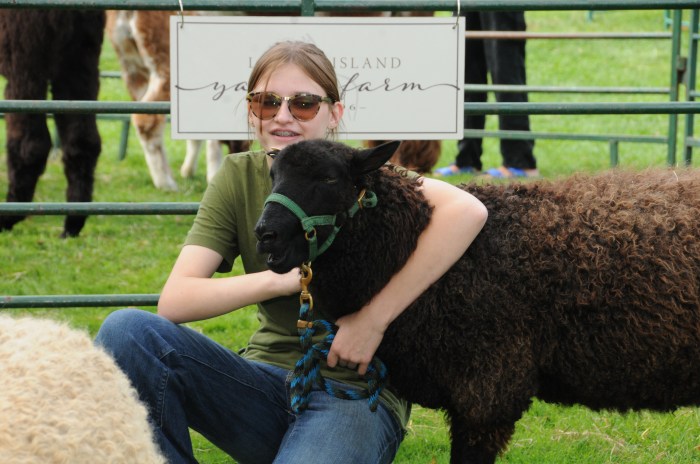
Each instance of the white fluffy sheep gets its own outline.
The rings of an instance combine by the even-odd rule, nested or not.
[[[24,463],[166,463],[153,439],[153,434],[148,423],[146,409],[139,401],[127,378],[105,352],[94,346],[88,334],[52,320],[27,317],[17,318],[0,315],[0,462],[5,464]]]

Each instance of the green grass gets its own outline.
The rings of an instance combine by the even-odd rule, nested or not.
[[[0,295],[131,293],[157,293],[164,283],[192,221],[190,216],[117,217],[107,216],[90,217],[80,239],[61,240],[62,218],[58,217],[33,217],[17,225],[11,233],[0,233]],[[669,414],[594,412],[582,407],[561,407],[536,401],[522,419],[506,453],[498,461],[504,463],[688,463],[700,461],[700,411],[696,408],[683,408]],[[527,46],[528,83],[536,85],[667,87],[670,76],[670,45],[668,41],[596,41],[530,40]],[[94,201],[199,201],[206,186],[204,161],[194,181],[179,180],[180,192],[168,193],[153,189],[135,133],[130,134],[127,158],[121,162],[117,158],[121,124],[113,121],[99,121],[104,144],[96,175]],[[527,16],[529,31],[617,31],[665,31],[661,11],[636,12],[597,12],[593,21],[588,21],[585,12],[529,12]],[[533,131],[554,132],[665,135],[668,127],[667,116],[582,116],[532,116]],[[563,177],[579,171],[595,172],[609,167],[609,146],[601,142],[539,141],[535,151],[542,174],[548,178]],[[396,463],[449,463],[449,435],[441,413],[416,407]],[[190,324],[233,349],[243,346],[257,324],[252,307],[212,320]],[[65,320],[94,334],[111,308],[12,310],[13,314],[31,314]],[[666,164],[666,145],[623,143],[620,147],[621,166],[638,169]],[[35,199],[43,202],[64,201],[65,182],[59,157],[52,157],[38,186]],[[530,94],[531,101],[666,101],[666,96],[637,97]],[[228,463],[230,459],[194,433],[198,459],[204,463]],[[122,81],[107,78],[102,84],[101,100],[128,100]],[[484,145],[484,167],[493,167],[501,164],[497,139],[486,139]],[[7,191],[4,124],[0,131],[0,191]],[[172,166],[176,172],[184,156],[184,143],[167,140]],[[102,59],[102,70],[119,69],[112,48],[106,43]],[[454,160],[456,141],[444,141],[440,167]],[[472,180],[468,175],[449,179],[454,183]],[[489,129],[497,128],[494,116],[487,117]],[[233,272],[243,272],[239,264]]]

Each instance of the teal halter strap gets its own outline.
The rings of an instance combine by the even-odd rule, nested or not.
[[[278,203],[285,207],[299,219],[302,227],[305,232],[305,237],[309,244],[309,256],[308,261],[312,262],[321,254],[326,251],[333,241],[343,224],[337,224],[338,215],[345,215],[351,219],[361,208],[377,206],[377,196],[371,191],[362,190],[358,199],[345,213],[337,213],[333,215],[328,215],[308,216],[299,205],[289,198],[279,193],[271,193],[265,201],[265,205],[271,202]],[[327,226],[334,226],[332,231],[319,248],[316,231],[316,226]]]

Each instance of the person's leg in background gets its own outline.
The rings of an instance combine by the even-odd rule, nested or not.
[[[526,85],[526,41],[522,39],[506,40],[502,39],[498,40],[484,40],[484,48],[485,60],[491,76],[492,83],[496,85]],[[533,153],[534,145],[534,140],[517,140],[501,139],[500,146],[503,159],[503,167],[496,169],[491,169],[486,172],[493,177],[534,177],[539,175],[535,158]],[[526,31],[525,14],[521,11],[491,11],[480,13],[484,30],[512,31]],[[499,129],[504,130],[530,131],[529,115],[499,115]],[[496,92],[496,98],[498,102],[528,102],[528,96],[526,92]]]
[[[446,176],[464,173],[476,173],[482,169],[481,157],[482,151],[482,138],[464,138],[458,142],[458,153],[454,163],[434,171],[437,176]],[[487,84],[487,66],[484,51],[484,41],[480,39],[465,39],[465,84]],[[465,12],[466,30],[477,31],[482,30],[481,13],[477,12]],[[485,115],[465,115],[464,124],[465,129],[483,129],[485,125]],[[487,92],[465,92],[465,103],[487,102]]]

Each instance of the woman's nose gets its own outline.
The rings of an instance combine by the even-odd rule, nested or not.
[[[294,120],[289,109],[289,101],[283,101],[274,119],[278,122],[288,122]]]

